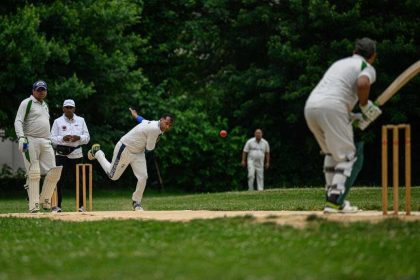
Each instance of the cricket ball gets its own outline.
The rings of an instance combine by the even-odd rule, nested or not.
[[[221,130],[219,133],[220,137],[225,138],[228,134],[226,130]]]

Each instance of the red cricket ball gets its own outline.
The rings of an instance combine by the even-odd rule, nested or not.
[[[228,134],[226,130],[221,130],[219,134],[221,136],[219,137],[225,138]]]

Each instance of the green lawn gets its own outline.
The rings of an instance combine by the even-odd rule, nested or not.
[[[131,220],[127,221],[67,222],[35,219],[0,218],[0,279],[208,279],[419,279],[420,239],[420,222],[404,222],[394,219],[389,219],[378,224],[358,223],[347,225],[316,219],[305,229],[297,229],[287,226],[253,223],[251,217],[205,220],[196,220],[186,223]],[[149,210],[190,209],[234,210],[321,210],[323,203],[323,189],[275,189],[262,192],[239,192],[189,195],[179,195],[145,193],[144,207]],[[130,191],[96,191],[94,199],[95,210],[130,210]],[[355,188],[349,197],[351,201],[365,209],[380,209],[380,188]],[[0,212],[26,212],[26,201],[21,197],[12,196],[0,201]],[[413,188],[412,208],[419,211],[420,188]],[[74,197],[66,197],[65,204],[74,209]]]
[[[143,202],[144,209],[149,210],[252,210],[321,210],[324,205],[324,190],[321,188],[294,188],[290,189],[272,189],[261,192],[250,192],[246,191],[218,193],[192,194],[187,195],[183,194],[176,194],[156,193],[145,191]],[[131,197],[132,191],[128,190],[120,191],[112,190],[94,190],[93,197],[93,205],[95,211],[117,210],[131,210]],[[359,187],[351,190],[348,199],[354,204],[365,210],[381,210],[381,188]],[[27,212],[27,204],[23,195],[19,196],[14,195],[6,198],[0,199],[0,213]],[[75,198],[73,193],[65,195],[62,207],[64,211],[75,211]],[[420,188],[416,187],[412,189],[412,207],[413,211],[420,211]],[[405,208],[404,189],[400,188],[399,194],[400,210]],[[389,188],[389,206],[392,207],[392,190]]]

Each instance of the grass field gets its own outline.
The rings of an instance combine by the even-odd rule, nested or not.
[[[349,225],[316,220],[303,230],[267,223],[254,223],[252,217],[208,220],[196,220],[186,223],[130,220],[126,221],[69,222],[34,219],[0,218],[0,279],[206,279],[419,279],[420,239],[420,222],[408,222],[392,219],[376,224],[357,222]],[[146,210],[206,209],[211,210],[321,210],[323,205],[323,189],[277,189],[260,192],[240,192],[186,195],[146,193],[143,204]],[[130,210],[130,191],[95,191],[94,210]],[[355,204],[366,210],[380,210],[380,188],[355,188],[348,198]],[[26,212],[26,202],[22,197],[10,196],[0,200],[0,213]],[[412,188],[412,209],[419,212],[420,188]],[[64,208],[74,208],[74,197],[65,197]],[[403,210],[403,195],[399,199]]]
[[[324,190],[320,188],[293,188],[291,189],[271,189],[260,192],[249,192],[245,191],[237,192],[193,194],[188,195],[182,194],[150,193],[146,190],[142,204],[145,210],[321,210],[324,205]],[[93,194],[93,205],[95,211],[110,211],[131,210],[131,190],[122,191],[112,190],[95,190]],[[364,188],[353,188],[348,197],[351,202],[364,210],[381,210],[381,190],[378,188],[366,187]],[[10,213],[27,212],[27,205],[24,196],[14,194],[0,199],[0,213]],[[74,194],[70,193],[65,196],[63,202],[63,207],[64,211],[75,211],[75,201]],[[413,211],[420,211],[420,187],[412,188],[412,207]],[[405,206],[404,191],[401,187],[399,194],[400,210],[402,211]],[[389,195],[389,205],[392,206],[392,192],[390,188]]]

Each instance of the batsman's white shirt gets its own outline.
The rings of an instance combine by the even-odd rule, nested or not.
[[[51,132],[51,139],[54,144],[67,146],[74,147],[87,144],[90,140],[90,135],[86,124],[84,118],[80,117],[75,114],[73,115],[73,119],[68,119],[64,114],[55,120],[52,127]],[[82,147],[78,147],[73,152],[66,156],[71,159],[79,158],[83,157],[82,151]],[[63,137],[67,135],[75,135],[80,136],[80,140],[75,142],[67,142],[63,141]]]
[[[49,120],[50,118],[48,106],[45,101],[41,102],[31,95],[30,97],[22,101],[18,109],[14,125],[16,134],[18,138],[23,136],[28,137],[50,139],[50,124]],[[31,100],[32,102],[30,106],[28,105]]]
[[[49,111],[46,101],[41,102],[31,95],[30,97],[22,101],[18,109],[14,124],[17,137],[26,137],[28,141],[28,151],[22,153],[26,170],[27,180],[25,185],[28,189],[29,204],[28,205],[30,210],[38,207],[40,200],[50,199],[55,186],[49,184],[47,189],[44,184],[40,198],[39,188],[40,178],[40,174],[47,174],[51,169],[55,167],[55,161],[54,152],[51,145],[50,134]]]
[[[311,93],[306,103],[306,108],[332,108],[342,112],[351,112],[358,100],[357,91],[357,79],[361,76],[366,76],[369,78],[371,85],[376,79],[376,71],[362,56],[355,54],[353,56],[339,60],[330,66],[321,80]]]
[[[130,152],[135,154],[143,152],[146,150],[150,151],[154,149],[158,138],[162,133],[160,129],[160,121],[152,121],[144,120],[136,126],[125,135],[120,140],[127,148]]]
[[[320,146],[323,153],[332,155],[333,159],[337,162],[344,162],[353,160],[355,155],[355,148],[353,136],[353,129],[350,116],[350,113],[358,100],[357,91],[357,81],[360,76],[367,76],[371,84],[376,80],[376,74],[375,69],[362,57],[356,54],[351,57],[339,60],[333,64],[326,72],[321,80],[311,93],[305,105],[305,118],[310,129]]]

